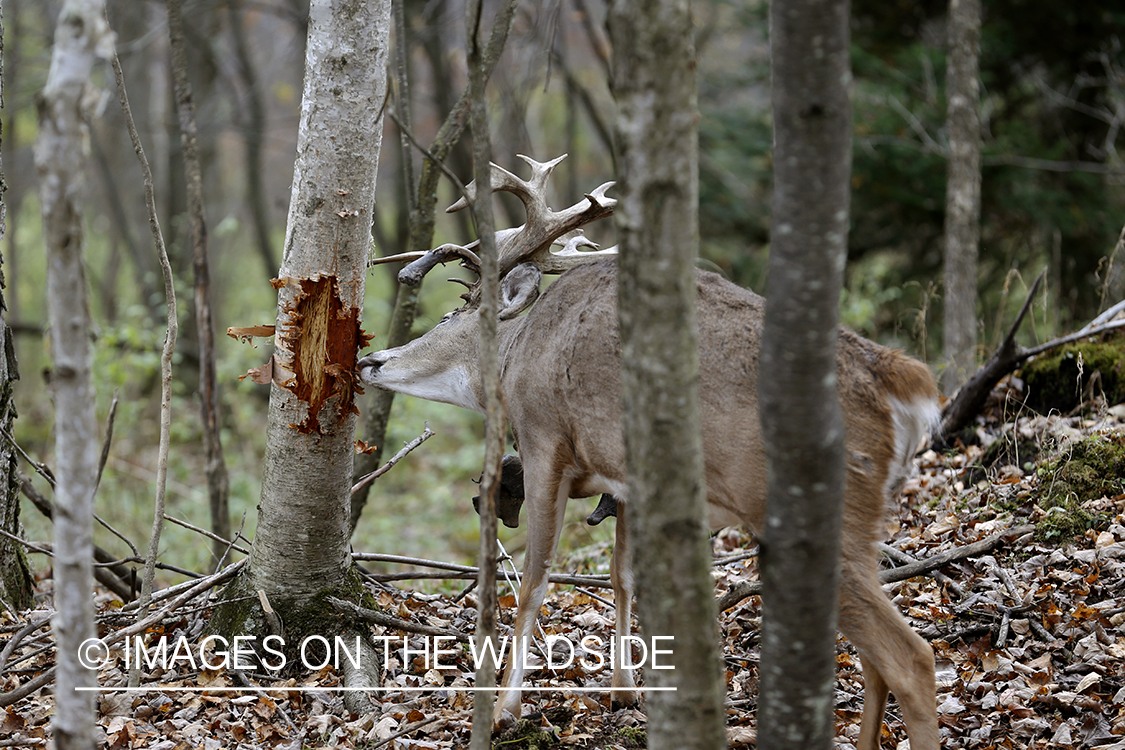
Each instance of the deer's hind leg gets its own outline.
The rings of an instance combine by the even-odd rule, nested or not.
[[[845,560],[841,582],[839,628],[860,653],[865,685],[865,694],[860,736],[856,750],[878,750],[888,692],[893,694],[901,708],[912,750],[939,750],[933,651],[929,644],[913,631],[879,585],[873,562],[851,563]]]

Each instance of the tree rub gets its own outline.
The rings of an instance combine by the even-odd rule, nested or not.
[[[291,426],[303,433],[320,433],[319,413],[329,399],[339,396],[337,407],[341,417],[348,413],[359,413],[354,403],[354,394],[363,392],[354,375],[358,349],[365,347],[371,338],[360,326],[360,311],[358,307],[344,305],[340,297],[336,277],[323,276],[316,278],[286,280],[291,285],[299,285],[300,290],[286,308],[289,320],[278,335],[279,353],[286,352],[291,363],[291,376],[277,382],[309,406],[303,422]]]

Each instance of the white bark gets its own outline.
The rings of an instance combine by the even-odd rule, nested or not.
[[[98,442],[96,431],[94,394],[91,382],[90,321],[83,264],[82,202],[84,197],[84,169],[87,159],[87,134],[83,119],[92,94],[90,76],[97,59],[112,56],[112,35],[105,20],[103,0],[66,0],[59,17],[49,75],[39,103],[40,129],[35,151],[47,254],[47,290],[52,359],[51,383],[55,407],[56,499],[54,561],[56,615],[54,622],[57,649],[56,700],[53,731],[56,748],[93,748],[93,692],[79,692],[74,688],[94,685],[94,673],[80,665],[77,656],[81,642],[94,635],[92,600],[92,521]]]
[[[282,262],[266,456],[257,532],[252,553],[253,588],[264,588],[275,603],[296,600],[339,583],[350,566],[348,523],[355,425],[352,374],[361,340],[359,330],[382,128],[389,29],[389,0],[314,0],[310,9],[305,81],[292,195]]]

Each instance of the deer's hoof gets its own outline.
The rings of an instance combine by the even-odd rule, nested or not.
[[[497,705],[494,713],[493,722],[493,728],[495,732],[502,732],[514,726],[518,720],[519,716],[507,708]]]
[[[611,710],[615,711],[626,708],[631,708],[636,707],[639,703],[639,696],[637,692],[623,691],[612,693],[611,702]]]

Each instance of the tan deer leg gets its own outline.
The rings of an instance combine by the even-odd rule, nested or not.
[[[629,654],[628,642],[620,639],[631,634],[631,621],[634,578],[630,560],[631,551],[629,547],[626,522],[627,516],[627,503],[618,497],[614,548],[611,560],[611,580],[614,592],[616,646],[615,650],[611,686],[614,690],[611,694],[611,707],[615,708],[634,705],[639,701],[633,671],[624,666],[625,656]]]
[[[571,482],[563,479],[556,487],[554,497],[534,497],[530,492],[539,485],[530,481],[526,485],[529,492],[525,500],[528,513],[528,536],[524,570],[519,593],[519,601],[513,631],[513,641],[509,650],[509,662],[501,686],[508,688],[519,688],[523,682],[525,659],[535,627],[537,614],[542,604],[548,584],[548,574],[561,530]],[[494,727],[506,727],[519,718],[521,713],[522,693],[517,690],[508,690],[500,693],[493,714]]]
[[[865,679],[865,702],[857,750],[878,750],[888,689],[894,695],[902,712],[912,750],[939,750],[933,648],[912,630],[879,586],[873,570],[864,565],[864,573],[861,577],[845,560],[841,585],[840,630],[860,652]]]

